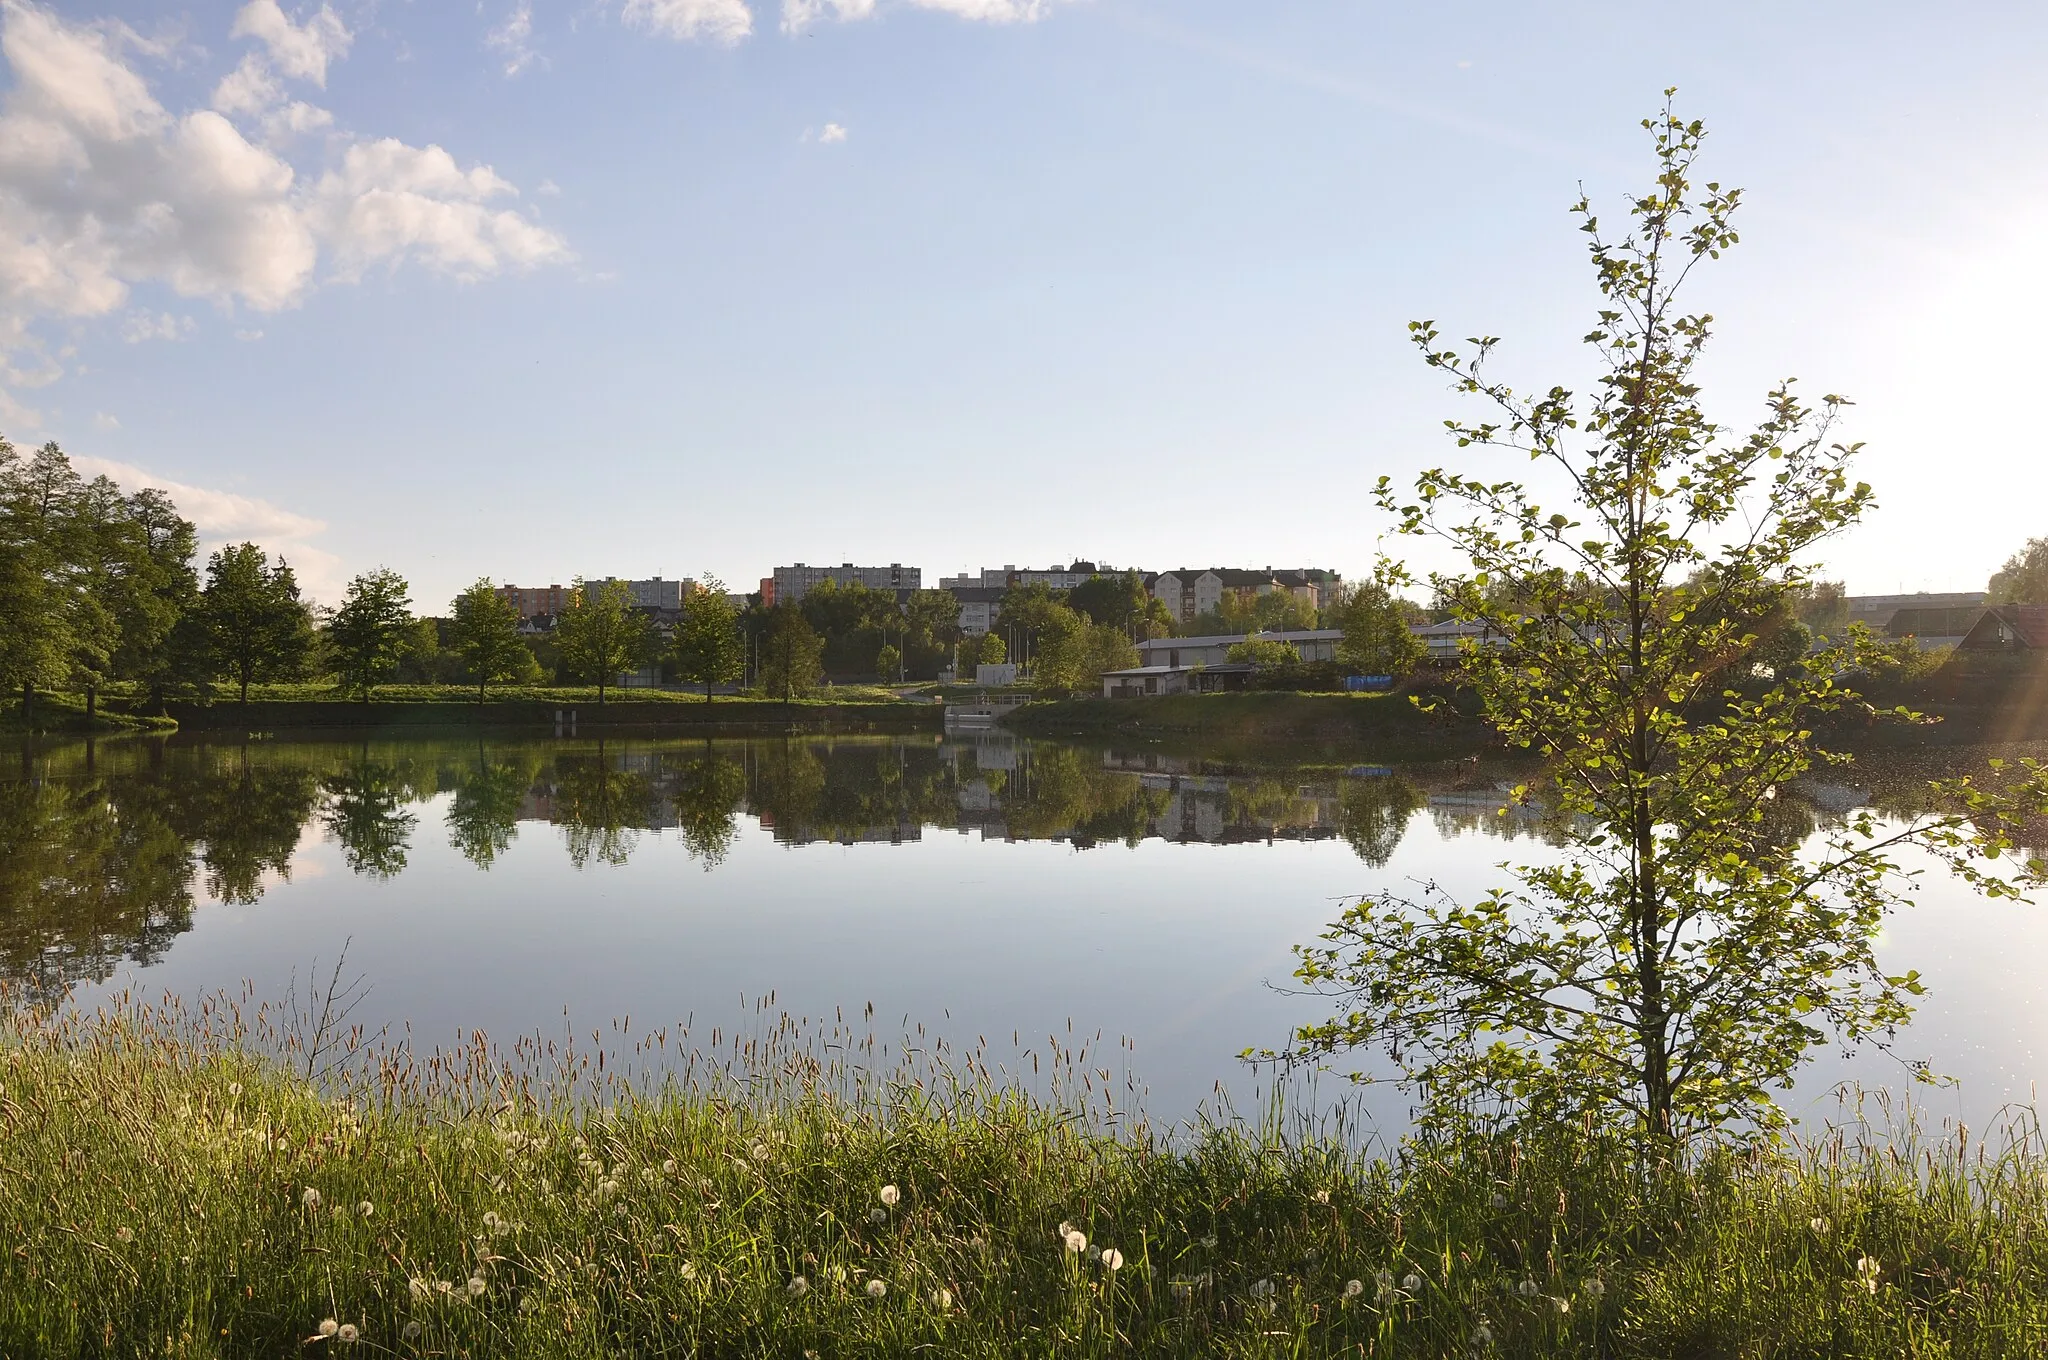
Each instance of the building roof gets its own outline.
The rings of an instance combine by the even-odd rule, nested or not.
[[[1246,641],[1248,637],[1238,634],[1225,634],[1190,637],[1152,639],[1135,644],[1141,652],[1148,650],[1172,650],[1222,645],[1232,645]],[[1266,640],[1292,643],[1308,641],[1339,641],[1344,635],[1341,629],[1264,632],[1251,635],[1252,640]]]
[[[1205,666],[1189,664],[1177,665],[1153,665],[1103,672],[1103,677],[1130,677],[1137,678],[1189,673],[1200,671],[1207,674],[1220,674],[1256,671],[1257,667],[1250,663],[1219,663]]]
[[[1999,639],[1995,629],[1997,624],[2003,624],[2019,646],[2034,650],[2048,649],[2048,605],[2008,605],[1988,607],[1966,636],[1962,645],[1997,646]]]

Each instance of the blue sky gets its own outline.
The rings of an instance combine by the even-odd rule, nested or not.
[[[1368,498],[1375,479],[1457,459],[1438,423],[1460,407],[1407,348],[1407,319],[1505,338],[1500,370],[1523,384],[1584,383],[1589,277],[1568,207],[1580,184],[1608,206],[1646,174],[1642,118],[1668,83],[1712,129],[1706,173],[1747,188],[1742,245],[1697,288],[1721,335],[1706,374],[1713,410],[1741,424],[1775,376],[1857,399],[1848,428],[1882,508],[1828,559],[1854,590],[1975,588],[2026,536],[2047,533],[2041,388],[2047,19],[2038,5],[1784,4],[1654,9],[1619,21],[1606,5],[1421,6],[1309,0],[800,0],[590,0],[39,5],[0,0],[0,425],[17,443],[56,438],[91,467],[170,486],[210,539],[253,536],[289,554],[326,599],[352,571],[395,566],[429,609],[480,575],[526,583],[711,571],[746,587],[779,562],[899,561],[940,572],[1086,556],[1126,565],[1369,565],[1386,526]],[[1423,547],[1389,545],[1421,567],[1448,565]]]

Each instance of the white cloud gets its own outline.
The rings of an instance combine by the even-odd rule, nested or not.
[[[535,189],[536,196],[547,197],[559,196],[563,190],[550,178],[544,178]]]
[[[517,76],[540,60],[531,43],[533,26],[530,0],[521,0],[504,21],[486,35],[486,45],[504,54],[504,73],[508,78]]]
[[[1032,23],[1047,17],[1057,4],[1073,0],[900,0],[900,6],[949,14],[964,20],[997,24]],[[783,0],[781,26],[786,33],[799,33],[826,17],[842,22],[869,19],[877,13],[878,0]]]
[[[256,0],[241,10],[234,29],[261,42],[213,92],[213,107],[176,114],[163,106],[128,60],[138,41],[121,25],[73,23],[27,0],[0,0],[0,49],[14,80],[0,101],[0,385],[21,388],[51,382],[62,371],[36,335],[39,321],[103,318],[121,311],[138,284],[265,313],[297,304],[322,278],[351,280],[373,267],[410,261],[464,280],[571,258],[563,239],[502,205],[517,191],[487,166],[463,167],[444,149],[336,135],[321,142],[315,163],[301,170],[280,148],[282,135],[329,126],[327,111],[286,99],[281,78],[321,81],[348,45],[348,31],[325,5],[301,23],[288,18],[273,0]],[[245,119],[272,145],[250,140],[229,116]]]
[[[132,311],[124,318],[120,332],[123,342],[134,344],[155,340],[175,341],[189,338],[196,330],[196,324],[190,316],[178,317],[169,312],[152,313],[145,309]]]
[[[120,426],[119,419],[107,412],[96,412],[92,419],[93,426],[96,430],[105,431],[117,430]]]
[[[285,75],[324,87],[328,65],[346,54],[353,36],[326,2],[304,24],[296,24],[284,13],[276,0],[252,0],[240,10],[229,33],[232,38],[253,37],[262,42],[273,65]]]
[[[155,476],[137,465],[74,453],[72,463],[86,476],[105,475],[131,492],[146,487],[159,488],[168,494],[182,515],[193,521],[201,542],[201,555],[224,543],[252,541],[290,561],[304,588],[317,598],[336,600],[345,582],[341,559],[310,542],[328,529],[324,521],[283,508],[256,497],[192,485]]]
[[[848,134],[847,129],[842,125],[835,123],[827,123],[820,132],[818,139],[821,143],[830,144],[846,142]]]
[[[826,15],[843,22],[871,17],[875,8],[875,0],[783,0],[781,26],[783,31],[789,33],[801,32]]]
[[[625,0],[622,13],[627,24],[679,40],[700,39],[733,45],[752,33],[754,16],[744,0]]]
[[[234,339],[243,342],[252,342],[263,339],[264,333],[261,329],[239,329],[234,332]]]

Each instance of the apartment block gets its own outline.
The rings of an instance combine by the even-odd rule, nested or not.
[[[872,589],[896,591],[913,591],[921,588],[921,569],[893,563],[885,567],[875,566],[865,567],[847,563],[834,567],[811,566],[803,563],[775,568],[772,578],[773,602],[777,604],[800,602],[810,591],[828,582],[843,588],[858,584]]]

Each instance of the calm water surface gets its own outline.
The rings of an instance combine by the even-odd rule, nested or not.
[[[1509,770],[1465,762],[1398,768],[1328,765],[1247,772],[1209,758],[1030,741],[998,733],[964,737],[669,740],[130,741],[22,752],[0,772],[0,970],[37,990],[89,1005],[125,987],[189,995],[248,983],[263,997],[342,950],[373,988],[355,1019],[410,1030],[416,1047],[451,1042],[471,1028],[499,1037],[691,1020],[693,1034],[755,1024],[761,999],[796,1017],[866,1016],[886,1035],[918,1027],[970,1046],[983,1036],[998,1056],[1100,1031],[1105,1062],[1142,1086],[1152,1115],[1183,1118],[1225,1083],[1242,1106],[1258,1088],[1235,1054],[1284,1041],[1291,1024],[1320,1014],[1316,1001],[1284,994],[1294,944],[1311,939],[1349,896],[1427,879],[1468,894],[1498,880],[1497,864],[1557,855],[1534,816],[1499,814]],[[1956,1087],[1918,1096],[1930,1111],[1981,1122],[2003,1102],[2030,1100],[2048,1033],[2042,1002],[2048,908],[1983,903],[1936,879],[1888,931],[1887,965],[1920,968],[1933,990],[1900,1050],[1958,1078]],[[1819,1114],[1835,1081],[1901,1086],[1897,1064],[1876,1054],[1819,1063],[1795,1104]],[[1824,786],[1784,812],[1792,835],[1873,795],[1870,787]],[[1933,773],[1895,762],[1858,774],[1880,787]],[[1366,1102],[1385,1126],[1399,1125],[1405,1102],[1391,1091]]]

